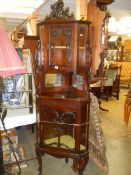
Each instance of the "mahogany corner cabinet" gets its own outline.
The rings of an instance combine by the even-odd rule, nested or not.
[[[88,150],[89,119],[89,110],[90,100],[89,91],[90,69],[90,65],[91,61],[89,41],[90,26],[90,22],[86,20],[77,20],[64,18],[60,19],[51,18],[37,24],[39,38],[38,45],[33,62],[33,66],[36,89],[36,100],[37,122],[37,141],[35,147],[37,157],[39,165],[39,174],[42,174],[42,157],[44,154],[48,154],[58,158],[65,158],[67,163],[69,158],[73,159],[72,169],[80,175],[82,175],[88,160],[89,155]]]

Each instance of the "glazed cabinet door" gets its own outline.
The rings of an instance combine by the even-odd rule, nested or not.
[[[75,25],[71,24],[54,24],[56,25],[51,24],[47,24],[44,29],[45,37],[46,35],[44,47],[45,48],[44,52],[45,70],[48,72],[63,72],[63,71],[67,72],[71,72],[75,69],[76,65],[76,61],[74,55],[74,46],[75,34],[74,36],[75,29]]]

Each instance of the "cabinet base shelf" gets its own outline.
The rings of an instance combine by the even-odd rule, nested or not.
[[[62,148],[49,146],[47,145],[41,144],[38,142],[36,142],[35,146],[35,150],[36,152],[37,158],[39,165],[39,172],[42,173],[42,155],[47,154],[48,154],[57,158],[63,158],[68,159],[66,158],[71,158],[73,159],[73,163],[72,168],[74,172],[78,172],[79,174],[83,174],[82,173],[84,170],[88,162],[89,156],[88,150],[87,149],[85,150],[79,151],[75,150],[71,150]]]

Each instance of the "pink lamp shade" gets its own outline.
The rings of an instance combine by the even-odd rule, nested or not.
[[[24,64],[20,58],[11,41],[9,38],[7,33],[2,29],[0,29],[0,76],[8,76],[17,74],[26,73],[26,66],[25,68]]]

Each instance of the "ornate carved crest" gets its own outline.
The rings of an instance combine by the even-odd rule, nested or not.
[[[74,17],[73,13],[70,12],[69,7],[64,8],[64,4],[63,0],[58,0],[58,1],[51,5],[51,12],[49,16],[47,14],[46,18],[74,18]]]
[[[75,112],[68,112],[60,111],[56,110],[46,109],[44,112],[45,117],[48,113],[49,116],[49,114],[53,116],[52,121],[57,123],[61,123],[70,124],[68,123],[72,124],[75,124],[76,116]]]

